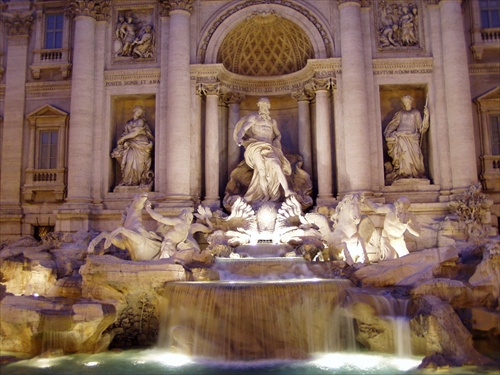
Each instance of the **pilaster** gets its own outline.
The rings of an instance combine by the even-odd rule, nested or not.
[[[4,239],[21,235],[22,210],[21,205],[21,190],[23,175],[23,155],[24,123],[26,88],[25,89],[28,54],[28,48],[32,25],[34,18],[28,3],[24,8],[19,4],[9,4],[9,11],[2,14],[7,34],[7,51],[4,110],[1,165],[0,170],[0,236]]]

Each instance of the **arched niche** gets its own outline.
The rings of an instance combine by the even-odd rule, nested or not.
[[[202,64],[212,64],[217,63],[217,58],[218,52],[227,34],[243,21],[256,13],[274,12],[278,15],[294,23],[303,31],[310,41],[313,47],[315,59],[321,59],[333,57],[334,49],[333,39],[328,31],[326,21],[319,15],[313,13],[309,10],[295,2],[288,2],[284,3],[276,0],[272,0],[264,4],[251,0],[239,4],[227,7],[221,12],[214,16],[207,24],[203,32],[200,44],[198,48],[197,57],[198,62]]]

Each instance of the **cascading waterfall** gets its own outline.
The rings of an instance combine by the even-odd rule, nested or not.
[[[409,320],[407,315],[409,299],[401,298],[396,298],[390,294],[388,290],[378,290],[370,289],[351,288],[347,290],[346,301],[343,306],[351,306],[347,309],[353,309],[353,305],[357,303],[368,305],[374,310],[374,319],[379,319],[389,327],[387,341],[390,343],[389,348],[393,347],[393,352],[400,357],[408,357],[412,355],[411,346],[411,340]],[[367,324],[358,317],[358,325]]]
[[[335,310],[343,300],[346,288],[353,286],[349,280],[297,280],[254,282],[175,282],[166,285],[164,303],[160,325],[159,345],[185,354],[229,360],[283,359],[303,359],[313,353],[346,350],[350,334],[341,334],[340,326],[346,319],[340,319]]]
[[[73,347],[72,317],[67,311],[47,310],[43,312],[43,321],[42,319],[43,328],[41,340],[41,353],[51,350],[66,348],[67,349]]]

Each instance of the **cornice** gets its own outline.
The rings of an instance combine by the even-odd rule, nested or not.
[[[473,64],[469,65],[469,73],[472,74],[500,74],[500,63],[480,63],[478,64]]]
[[[70,97],[71,91],[71,82],[67,81],[63,81],[59,82],[30,82],[26,83],[26,98],[44,98],[48,97],[53,98]]]
[[[314,79],[327,79],[334,81],[336,72],[340,70],[340,60],[335,58],[329,59],[308,60],[307,66],[300,71],[285,75],[266,77],[249,77],[236,74],[229,71],[221,64],[195,64],[191,65],[191,79],[198,83],[220,81],[223,85],[226,91],[243,94],[270,95],[278,95],[289,94],[303,88],[304,84]]]

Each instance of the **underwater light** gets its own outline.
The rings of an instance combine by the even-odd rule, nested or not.
[[[389,358],[383,355],[372,355],[349,353],[331,353],[327,354],[320,354],[310,363],[318,367],[326,369],[338,369],[346,367],[352,368],[356,368],[360,370],[367,370],[381,368],[393,368],[402,371],[407,371],[416,368],[422,360],[418,358],[407,358],[395,357]]]
[[[93,367],[98,365],[99,363],[100,362],[93,361],[91,362],[87,362],[83,364],[88,367]]]
[[[189,356],[175,353],[171,353],[163,351],[155,351],[157,350],[146,353],[144,356],[141,356],[144,361],[150,361],[159,363],[165,366],[172,367],[180,367],[193,362]]]
[[[390,360],[390,362],[393,366],[399,370],[403,371],[407,371],[411,369],[413,369],[419,366],[421,362],[421,359],[405,358],[394,358]]]

